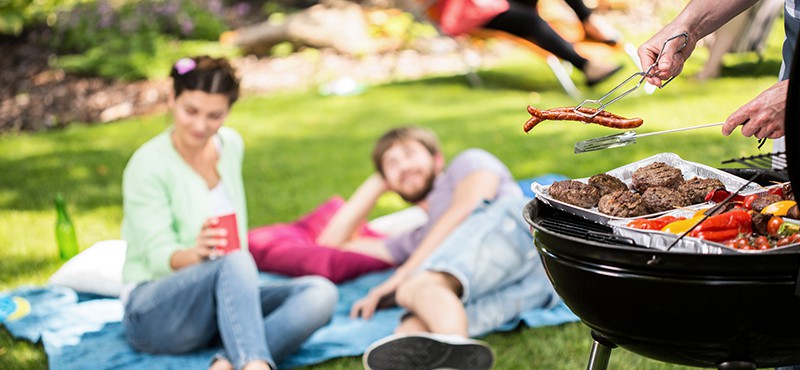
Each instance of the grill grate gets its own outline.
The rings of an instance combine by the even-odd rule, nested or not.
[[[744,157],[736,158],[721,162],[723,164],[738,163],[750,168],[762,170],[768,170],[765,172],[771,172],[768,174],[784,181],[788,181],[788,172],[786,152],[782,150],[781,152],[777,152]]]
[[[761,176],[754,181],[762,185],[770,185],[775,182],[784,182],[789,181],[787,160],[786,151],[777,152],[745,157],[736,158],[721,162],[723,164],[737,163],[745,166],[749,169],[756,170]],[[741,169],[724,168],[723,170],[727,171],[744,178],[749,177],[746,172]],[[770,178],[772,182],[766,183],[760,180]]]
[[[555,212],[540,221],[540,225],[544,228],[557,233],[585,240],[609,244],[628,246],[638,246],[632,239],[614,235],[611,227],[590,221],[562,212]]]

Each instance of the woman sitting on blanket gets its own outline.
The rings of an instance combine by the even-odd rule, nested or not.
[[[222,125],[238,95],[238,81],[227,60],[202,57],[180,59],[171,70],[174,90],[168,102],[173,114],[173,125],[140,147],[127,164],[123,177],[124,217],[121,234],[128,244],[123,276],[126,286],[121,296],[125,309],[123,322],[127,341],[137,352],[178,354],[189,352],[221,343],[222,351],[211,360],[211,369],[277,369],[276,363],[298,349],[311,334],[330,320],[338,299],[336,287],[324,278],[308,277],[274,283],[260,283],[255,263],[247,250],[247,215],[242,176],[243,140],[237,132]],[[222,219],[234,219],[229,229],[221,227]],[[243,250],[235,245],[238,236]]]

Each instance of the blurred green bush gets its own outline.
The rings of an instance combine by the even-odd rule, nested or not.
[[[25,29],[39,24],[43,24],[47,22],[49,16],[52,16],[58,9],[71,6],[82,0],[0,0],[0,35],[20,36]]]
[[[24,10],[29,6],[32,1],[30,0],[0,0],[0,34],[19,35],[24,28],[25,20]]]
[[[117,5],[107,0],[83,3],[56,14],[53,24],[51,43],[58,54],[63,55],[55,61],[58,66],[75,73],[128,80],[133,80],[157,77],[169,68],[163,68],[179,57],[185,50],[176,40],[216,41],[221,33],[227,29],[222,16],[223,6],[220,0],[152,0],[132,1]]]

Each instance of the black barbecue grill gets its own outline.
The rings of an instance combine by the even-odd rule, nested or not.
[[[662,251],[639,246],[632,240],[615,236],[611,227],[577,217],[534,199],[523,209],[523,215],[534,231],[534,241],[553,286],[567,305],[591,330],[594,341],[588,364],[588,369],[606,369],[612,348],[619,346],[638,354],[661,361],[691,366],[725,369],[750,369],[800,364],[800,252],[731,254],[700,254]],[[800,189],[800,158],[794,143],[800,142],[797,124],[800,120],[800,76],[790,81],[786,118],[786,153],[760,155],[730,160],[748,167],[726,170],[741,177],[766,185],[774,181],[791,181],[794,189]],[[792,76],[797,76],[800,63],[794,63]]]

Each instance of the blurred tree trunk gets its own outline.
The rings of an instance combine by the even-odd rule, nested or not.
[[[276,22],[266,21],[256,25],[242,28],[223,34],[220,40],[224,43],[235,45],[249,52],[260,54],[266,54],[274,45],[288,40],[298,46],[309,46],[319,48],[332,48],[340,52],[353,55],[367,54],[398,48],[398,42],[385,39],[375,39],[370,36],[369,26],[364,16],[364,9],[356,3],[340,0],[327,0],[321,3],[287,16],[282,22]]]

